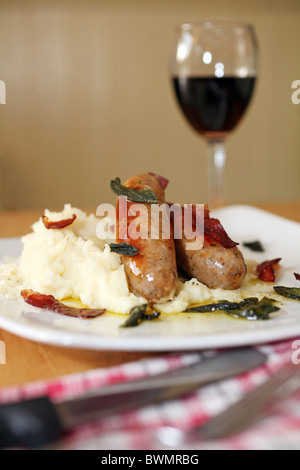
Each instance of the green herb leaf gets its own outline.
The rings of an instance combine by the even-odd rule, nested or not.
[[[234,310],[226,313],[236,318],[249,320],[254,321],[260,320],[263,321],[270,319],[270,314],[280,310],[278,307],[274,305],[275,300],[267,298],[263,298],[259,303],[255,304],[250,304],[245,308]]]
[[[125,243],[120,243],[118,244],[112,243],[109,245],[111,251],[116,253],[121,254],[128,256],[135,256],[139,253],[139,249],[132,245]]]
[[[275,286],[274,289],[276,293],[282,296],[287,298],[296,300],[300,300],[300,288],[296,288],[280,286]]]
[[[236,318],[243,319],[252,320],[268,320],[271,313],[279,310],[279,308],[274,305],[275,301],[272,299],[264,298],[260,301],[256,298],[248,298],[243,300],[240,302],[231,302],[224,300],[216,303],[194,307],[186,310],[185,312],[198,312],[203,313],[219,311],[223,311],[227,314]]]
[[[148,305],[146,304],[142,304],[144,305],[139,305],[132,308],[130,312],[129,318],[120,326],[125,327],[134,327],[139,325],[142,321],[151,320],[158,318],[160,316],[160,312],[154,311],[151,313],[146,313]]]
[[[256,304],[258,303],[258,298],[246,298],[248,299],[244,299],[240,302],[230,302],[226,300],[219,301],[215,303],[198,306],[192,308],[188,308],[185,312],[195,312],[204,313],[218,311],[229,311],[239,309],[245,307],[249,305]]]
[[[263,246],[262,245],[260,241],[254,241],[252,242],[247,242],[243,243],[243,247],[244,246],[255,252],[263,252],[265,251]]]
[[[110,185],[113,192],[119,196],[127,197],[128,200],[134,202],[150,204],[154,204],[158,202],[159,199],[153,191],[149,189],[143,189],[127,188],[121,184],[120,178],[116,178],[111,181]]]

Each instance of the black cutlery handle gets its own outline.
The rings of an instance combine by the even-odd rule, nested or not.
[[[56,440],[62,435],[63,429],[54,406],[47,397],[43,397],[17,403],[4,405],[0,406],[0,448],[9,448],[13,447],[24,448],[38,448],[46,445]]]

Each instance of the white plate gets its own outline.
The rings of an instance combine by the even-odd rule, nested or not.
[[[100,317],[90,320],[75,319],[30,307],[22,301],[10,301],[1,299],[0,304],[0,327],[20,336],[40,342],[56,345],[101,350],[162,351],[179,351],[209,348],[232,347],[270,342],[300,336],[300,303],[296,301],[284,301],[281,309],[270,321],[254,322],[238,320],[222,315],[185,314],[165,316],[156,321],[146,322],[134,328],[120,328],[120,324],[125,321],[123,316],[105,314]],[[254,259],[260,262],[278,257],[282,258],[279,283],[289,286],[296,286],[293,272],[300,272],[300,252],[299,248],[300,232],[300,224],[248,206],[231,206],[213,213],[221,220],[232,239],[242,242],[260,240],[266,249],[265,253],[254,253],[240,246],[246,259]],[[19,256],[21,249],[20,239],[1,239],[0,244],[0,260],[4,255]]]

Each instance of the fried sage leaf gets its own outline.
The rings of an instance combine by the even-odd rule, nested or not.
[[[275,286],[273,287],[276,293],[282,296],[287,298],[296,300],[300,300],[300,288],[289,287],[279,286]]]
[[[243,246],[246,247],[255,252],[263,252],[265,251],[263,246],[260,241],[255,241],[251,242],[245,242],[244,241]]]
[[[280,308],[274,305],[275,301],[272,299],[267,298],[263,298],[261,301],[255,304],[250,304],[246,306],[247,307],[235,310],[226,313],[236,318],[249,320],[254,321],[260,320],[264,321],[270,319],[270,314],[280,310]]]
[[[244,299],[240,302],[232,302],[225,300],[219,301],[215,303],[197,306],[195,307],[189,308],[184,312],[195,312],[204,313],[218,311],[227,311],[239,309],[245,307],[249,305],[256,304],[258,303],[258,298],[246,298],[248,299]]]
[[[269,319],[270,314],[280,309],[274,305],[274,299],[263,298],[260,302],[257,298],[247,298],[239,302],[231,302],[224,300],[211,304],[204,305],[191,308],[186,310],[185,312],[196,312],[205,313],[218,311],[222,311],[228,315],[238,318],[246,319],[251,320],[265,320]]]
[[[157,196],[152,190],[148,189],[142,189],[128,188],[122,185],[120,179],[118,177],[111,181],[110,185],[113,192],[119,196],[127,197],[129,201],[148,204],[155,204],[159,200]]]
[[[116,253],[121,254],[128,256],[135,256],[139,253],[139,249],[132,245],[125,243],[112,243],[109,245],[111,251]]]
[[[160,316],[160,312],[154,311],[151,313],[146,313],[147,311],[148,305],[146,304],[142,304],[144,305],[139,305],[132,308],[130,312],[129,317],[121,326],[124,327],[134,327],[139,325],[142,321],[151,320],[158,318]]]

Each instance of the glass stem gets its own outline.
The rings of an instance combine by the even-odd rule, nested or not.
[[[224,172],[226,160],[225,144],[224,140],[208,140],[208,167],[209,171],[208,180],[209,187],[208,202],[210,209],[216,209],[222,207],[224,204]]]

